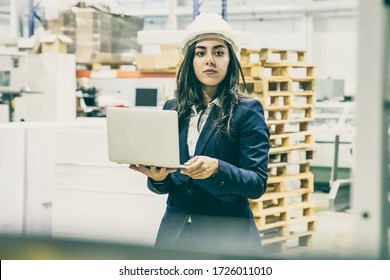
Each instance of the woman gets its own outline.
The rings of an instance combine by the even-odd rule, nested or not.
[[[239,78],[244,79],[238,58],[235,53],[239,53],[239,44],[229,24],[215,13],[200,14],[188,27],[180,48],[184,58],[177,75],[177,90],[175,100],[168,100],[164,106],[164,110],[177,110],[179,119],[180,160],[186,167],[180,170],[138,166],[129,167],[148,176],[148,186],[151,191],[160,194],[168,194],[166,211],[160,226],[155,246],[162,247],[234,254],[256,254],[260,246],[260,238],[247,200],[259,198],[266,190],[269,143],[269,132],[264,119],[263,108],[257,100],[247,98],[239,92]]]

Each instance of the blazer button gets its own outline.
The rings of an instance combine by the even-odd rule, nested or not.
[[[191,188],[190,187],[187,191],[188,196],[189,195],[193,195],[194,194],[194,190]]]
[[[220,186],[223,186],[225,184],[223,180],[220,184]]]

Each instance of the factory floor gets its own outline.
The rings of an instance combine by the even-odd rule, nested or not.
[[[352,254],[353,238],[353,232],[354,228],[353,221],[353,214],[351,209],[347,209],[343,211],[338,212],[331,209],[329,197],[329,193],[319,192],[314,192],[312,197],[314,205],[314,210],[317,220],[316,229],[313,238],[311,252],[309,248],[308,253],[315,255],[319,257],[328,255],[337,257],[342,259],[347,258]]]
[[[314,234],[313,233],[311,243],[309,246],[293,248],[282,253],[282,257],[286,258],[309,259],[354,259],[356,250],[353,249],[354,243],[354,218],[353,209],[346,209],[343,211],[334,211],[329,198],[329,193],[317,191],[313,193],[312,199],[317,222]],[[390,229],[389,231],[389,243],[390,241]]]

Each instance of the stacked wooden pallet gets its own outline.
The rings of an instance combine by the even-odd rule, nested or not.
[[[271,149],[269,155],[269,178],[267,186],[267,192],[259,199],[250,201],[251,205],[264,247],[281,252],[297,247],[310,246],[315,228],[316,220],[313,209],[311,194],[314,190],[313,175],[310,171],[310,162],[313,158],[314,150],[314,140],[312,135],[308,130],[309,123],[313,118],[315,97],[314,88],[316,67],[305,62],[305,51],[266,49],[259,49],[255,50],[243,49],[241,55],[241,61],[246,81],[246,89],[248,93],[262,102],[264,108],[266,121],[271,133],[270,140]]]

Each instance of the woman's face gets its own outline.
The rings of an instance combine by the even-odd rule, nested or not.
[[[224,40],[215,38],[208,38],[196,42],[195,49],[195,54],[193,62],[194,71],[197,78],[200,82],[204,90],[211,89],[215,90],[219,83],[225,78],[230,60],[229,53],[226,42]]]

